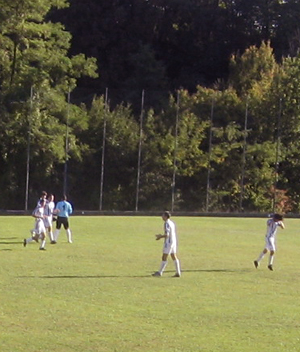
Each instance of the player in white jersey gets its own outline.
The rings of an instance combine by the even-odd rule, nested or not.
[[[48,232],[49,237],[52,244],[53,244],[54,240],[53,235],[52,222],[53,224],[53,213],[55,206],[54,200],[54,196],[53,194],[49,194],[47,198],[47,199],[44,211],[45,217],[44,216],[44,221],[45,227]]]
[[[162,216],[162,218],[164,221],[164,235],[160,234],[156,235],[156,240],[161,240],[159,239],[164,238],[164,242],[162,260],[161,265],[159,271],[155,272],[152,276],[162,276],[163,273],[167,265],[167,259],[170,254],[175,266],[176,272],[175,277],[181,277],[181,272],[179,260],[177,257],[177,245],[176,228],[174,222],[170,220],[170,213],[167,211],[165,211]]]
[[[24,239],[23,244],[25,248],[28,243],[29,243],[35,240],[37,243],[40,238],[41,240],[41,244],[39,249],[41,250],[45,250],[46,238],[46,231],[44,223],[44,216],[45,218],[44,211],[46,201],[45,199],[41,199],[36,207],[33,212],[32,215],[35,219],[35,226],[33,230],[31,230],[32,235],[33,236],[27,239]]]
[[[285,228],[285,226],[283,222],[283,216],[279,214],[274,214],[271,219],[270,218],[267,222],[267,232],[265,238],[265,242],[266,240],[265,246],[263,250],[259,256],[254,262],[254,266],[257,268],[259,265],[260,261],[264,258],[265,254],[269,251],[270,253],[268,267],[269,270],[273,271],[273,266],[274,256],[276,249],[275,240],[276,242],[276,235],[278,227]]]

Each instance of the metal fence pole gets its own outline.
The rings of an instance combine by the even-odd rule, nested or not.
[[[67,101],[67,108],[66,125],[65,144],[65,155],[64,174],[63,193],[67,195],[68,187],[67,181],[68,177],[68,161],[69,143],[69,122],[70,104],[70,91],[68,92]]]
[[[279,104],[279,108],[277,120],[277,136],[276,147],[275,166],[275,174],[274,185],[273,202],[272,209],[273,213],[275,212],[276,208],[276,199],[277,201],[276,193],[278,181],[279,163],[280,144],[281,142],[281,124],[282,104],[282,100],[280,97]]]
[[[135,211],[138,211],[139,195],[140,184],[141,164],[142,143],[143,131],[143,125],[144,105],[144,99],[145,93],[143,89],[142,93],[141,104],[140,124],[139,140],[138,159],[137,181],[136,192],[136,198]]]
[[[26,177],[25,196],[25,211],[29,210],[28,209],[29,188],[30,168],[30,154],[31,134],[31,122],[33,103],[33,88],[31,85],[30,96],[30,107],[28,123],[28,127],[27,146],[27,152],[26,171]]]
[[[100,211],[102,211],[103,201],[103,192],[104,178],[105,158],[106,135],[106,122],[108,110],[108,88],[106,88],[105,95],[105,112],[103,126],[103,136],[102,149],[101,168],[100,190],[99,209]]]
[[[210,122],[209,139],[208,161],[207,177],[206,194],[206,205],[205,209],[207,213],[209,209],[210,197],[210,181],[211,167],[211,163],[212,143],[212,137],[213,123],[214,109],[215,101],[213,96],[211,106]]]
[[[174,152],[173,167],[172,186],[172,193],[171,210],[173,213],[175,201],[175,192],[176,180],[177,162],[177,158],[178,138],[178,129],[179,119],[180,99],[180,93],[181,92],[177,91],[177,99],[176,114],[175,133]]]
[[[242,161],[241,180],[240,190],[240,194],[239,211],[242,212],[243,210],[244,187],[245,169],[246,162],[247,142],[247,135],[248,115],[248,98],[247,96],[245,113],[244,132],[243,148]]]

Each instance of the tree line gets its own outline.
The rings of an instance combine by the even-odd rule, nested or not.
[[[29,0],[12,2],[4,0],[0,8],[0,182],[1,190],[0,209],[24,209],[27,195],[29,207],[33,207],[41,189],[60,195],[65,189],[77,209],[99,209],[99,198],[104,210],[135,210],[150,210],[163,209],[209,211],[299,211],[299,136],[300,130],[299,99],[300,61],[297,38],[298,1],[269,1],[262,6],[259,1],[174,1],[170,6],[170,1],[99,1]]]

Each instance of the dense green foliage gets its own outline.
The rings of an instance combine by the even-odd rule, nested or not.
[[[32,207],[42,188],[58,194],[66,191],[76,208],[99,209],[100,197],[103,201],[103,210],[117,209],[122,210],[171,208],[176,210],[239,211],[298,211],[300,205],[298,180],[300,151],[298,144],[300,129],[299,99],[300,59],[298,52],[300,45],[298,24],[300,17],[300,4],[297,0],[260,2],[256,0],[224,1],[193,0],[114,1],[76,0],[64,1],[0,0],[0,183],[1,191],[0,208],[24,208],[24,200]]]

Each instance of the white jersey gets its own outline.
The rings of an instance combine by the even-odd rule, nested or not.
[[[45,215],[51,219],[51,221],[53,217],[53,213],[55,206],[55,204],[52,200],[50,203],[48,200],[45,206],[45,212],[44,210]]]
[[[275,238],[277,232],[278,226],[281,226],[281,221],[276,221],[273,219],[269,219],[267,222],[267,229],[266,238],[268,239]]]
[[[35,226],[35,227],[33,231],[38,234],[45,233],[45,227],[43,219],[44,213],[44,208],[40,206],[37,206],[34,210],[32,214],[32,215],[36,217]]]
[[[167,236],[164,241],[163,252],[165,254],[170,254],[174,253],[174,255],[177,251],[177,245],[176,228],[174,222],[169,219],[165,221],[164,226],[164,234]]]
[[[282,226],[282,222],[280,221],[276,221],[273,219],[269,219],[267,222],[267,226],[266,241],[265,248],[269,250],[270,251],[276,251],[276,235],[278,227],[278,226]]]
[[[53,216],[53,211],[55,207],[55,203],[52,201],[47,201],[45,206],[44,213],[47,216],[44,219],[44,223],[46,228],[50,227],[52,226]]]
[[[164,234],[168,236],[165,239],[165,243],[168,243],[172,245],[176,245],[177,241],[176,234],[176,228],[174,222],[169,219],[165,221],[164,226]]]

